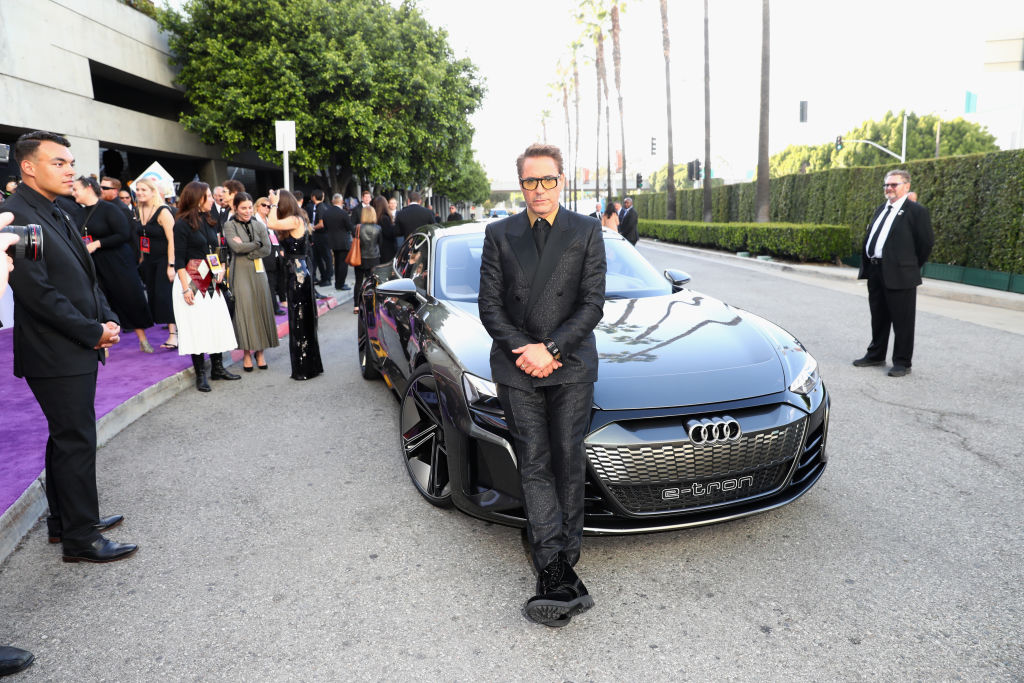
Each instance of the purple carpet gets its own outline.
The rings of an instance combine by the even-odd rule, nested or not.
[[[44,467],[45,446],[48,433],[46,421],[26,382],[13,375],[12,329],[0,329],[0,516],[4,513],[40,475]],[[155,349],[154,355],[141,353],[134,332],[123,330],[120,343],[111,349],[106,365],[99,365],[95,406],[97,419],[103,417],[125,401],[153,385],[192,366],[189,356],[179,356],[177,350],[157,348],[167,337],[167,331],[156,326],[147,330],[147,337]],[[288,333],[287,316],[278,316],[278,336],[283,339]],[[331,298],[320,301],[319,315],[337,306],[337,299]],[[233,360],[242,358],[241,351],[234,351]]]

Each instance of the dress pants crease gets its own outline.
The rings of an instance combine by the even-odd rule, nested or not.
[[[332,250],[334,263],[334,287],[339,288],[346,282],[349,267],[345,259],[348,253],[348,249],[338,250]]]
[[[45,455],[46,491],[49,506],[48,529],[50,535],[61,535],[66,547],[85,547],[100,536],[97,527],[99,522],[98,499],[96,480],[96,423],[94,406],[97,374],[95,370],[89,374],[51,378],[25,378],[48,422],[49,432]]]
[[[586,463],[583,440],[589,426],[593,399],[593,383],[570,383],[561,385],[541,387],[528,391],[498,384],[498,395],[505,412],[515,449],[519,470],[527,519],[527,531],[535,567],[540,571],[563,551],[569,564],[575,565],[579,558],[582,541]]]
[[[916,312],[916,288],[890,289],[886,287],[881,266],[871,265],[868,274],[867,283],[872,332],[872,339],[865,356],[877,360],[885,360],[887,353],[889,337],[891,327],[894,337],[892,359],[894,365],[911,368],[914,344]]]

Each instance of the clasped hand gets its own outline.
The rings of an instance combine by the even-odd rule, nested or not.
[[[533,343],[511,350],[516,354],[520,354],[516,362],[516,366],[528,375],[543,379],[562,366],[562,362],[554,359],[543,343]]]
[[[103,333],[99,342],[93,349],[102,349],[109,348],[120,341],[119,334],[121,330],[120,325],[111,321],[109,321],[103,324]]]

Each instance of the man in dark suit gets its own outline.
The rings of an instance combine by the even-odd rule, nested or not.
[[[623,198],[623,206],[619,213],[619,232],[626,240],[635,245],[639,239],[638,230],[638,215],[636,211],[633,207],[633,200],[629,197]]]
[[[458,211],[455,205],[451,204],[449,209],[449,213],[446,219],[446,222],[456,222],[464,220],[462,215]]]
[[[328,243],[328,234],[323,220],[326,207],[324,203],[325,193],[319,189],[314,189],[311,193],[311,201],[307,208],[311,225],[313,230],[312,241],[314,259],[311,267],[311,271],[318,286],[330,285],[332,276],[331,250]]]
[[[872,332],[872,338],[865,355],[852,363],[859,368],[884,364],[887,352],[890,329],[894,332],[893,366],[887,375],[900,378],[911,372],[916,312],[916,288],[922,283],[921,270],[935,242],[928,209],[907,197],[910,190],[910,174],[904,170],[893,170],[886,174],[883,190],[887,201],[877,208],[865,235],[859,279],[867,279]]]
[[[595,207],[595,211],[587,215],[590,217],[595,218],[599,220],[601,219],[602,210],[602,206],[600,202],[598,202]]]
[[[435,219],[433,212],[419,203],[423,200],[419,192],[411,191],[408,195],[409,204],[397,212],[395,219],[396,226],[403,237],[407,238],[416,231],[419,227],[433,223]]]
[[[537,593],[524,607],[528,618],[549,626],[561,626],[594,603],[573,568],[581,554],[586,461],[582,440],[589,428],[598,363],[594,330],[603,315],[606,263],[600,222],[560,207],[557,202],[564,183],[562,156],[557,146],[531,145],[516,162],[527,210],[488,225],[483,248],[479,300],[480,319],[493,340],[490,355],[492,375],[514,444],[520,475],[533,562],[538,572]]]
[[[112,562],[132,555],[138,546],[111,542],[99,533],[122,522],[121,515],[99,519],[96,483],[96,422],[94,405],[98,362],[104,362],[105,350],[119,341],[120,326],[99,288],[91,257],[69,217],[53,202],[57,197],[70,195],[74,176],[73,159],[67,139],[55,134],[39,131],[22,135],[15,144],[15,159],[25,180],[3,207],[14,214],[16,224],[40,224],[43,230],[44,248],[41,260],[16,259],[10,279],[15,305],[15,320],[13,333],[14,375],[25,378],[47,420],[49,431],[45,457],[46,489],[50,513],[47,522],[51,542],[63,542],[63,561]]]
[[[340,194],[334,194],[332,198],[332,205],[324,210],[323,217],[323,224],[325,228],[329,247],[333,253],[334,269],[334,286],[336,290],[347,290],[352,288],[344,282],[347,280],[348,266],[345,257],[352,244],[354,229],[347,212],[343,208],[344,197]]]

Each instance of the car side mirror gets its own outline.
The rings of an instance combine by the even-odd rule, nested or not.
[[[683,288],[686,284],[690,282],[691,278],[687,273],[679,270],[671,269],[666,269],[664,273],[665,278],[672,284],[674,291],[678,291]]]
[[[415,282],[409,278],[399,278],[382,283],[376,287],[376,292],[381,295],[403,298],[414,297],[417,295],[417,288]]]

